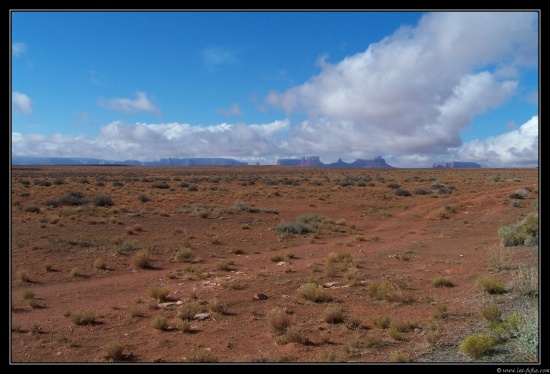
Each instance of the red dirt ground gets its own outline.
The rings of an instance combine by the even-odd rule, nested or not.
[[[11,168],[11,332],[10,363],[105,363],[114,361],[105,354],[109,341],[124,347],[116,361],[126,363],[173,363],[206,362],[229,363],[302,363],[335,362],[373,363],[406,362],[518,362],[514,351],[501,349],[474,360],[460,351],[459,346],[468,335],[488,331],[480,309],[496,303],[506,316],[527,304],[513,288],[521,266],[538,266],[539,247],[502,247],[497,229],[521,221],[538,207],[538,169],[321,169],[258,166],[240,167],[182,167],[178,168],[103,166],[70,167],[32,166]],[[168,288],[168,302],[198,302],[211,318],[191,321],[189,332],[178,330],[180,303],[160,308],[150,293],[151,287]],[[277,231],[278,224],[294,222],[300,215],[315,215],[325,218],[320,232],[286,235]],[[48,206],[45,202],[59,199],[73,191],[81,192],[88,199],[108,195],[115,205],[102,207],[92,205]],[[296,339],[286,338],[272,330],[270,313],[279,306],[286,309]],[[384,282],[399,285],[397,298],[390,301],[371,296],[368,286]],[[302,285],[313,282],[333,298],[330,302],[309,301],[298,291]],[[492,295],[479,288],[478,280],[489,275],[503,281],[508,293]],[[339,255],[353,259],[354,272],[326,270],[330,258]],[[393,325],[414,325],[395,339],[389,329],[376,326],[374,318],[387,315]],[[327,308],[341,304],[346,319],[339,323],[327,323]],[[144,248],[150,254],[150,267],[140,268],[134,264],[135,253]],[[78,312],[92,312],[94,323],[77,325],[68,317]],[[176,251],[191,247],[195,255],[193,262],[177,262]],[[510,193],[526,188],[530,192],[513,207]],[[152,327],[153,319],[162,314],[169,323],[162,331]],[[431,283],[437,276],[452,281],[454,287],[436,287]],[[412,196],[395,196],[392,182],[411,192]],[[510,255],[508,266],[494,266],[498,254]],[[215,298],[225,307],[220,313],[209,307]],[[425,196],[412,193],[418,186],[430,191]],[[95,269],[96,259],[103,259],[106,269]],[[435,183],[448,189],[437,194],[432,188]],[[440,335],[436,342],[428,340],[435,330]],[[368,176],[372,185],[357,186]],[[236,202],[253,211],[236,210]],[[435,312],[446,308],[447,316],[436,316]],[[267,296],[266,301],[253,298],[260,293]],[[536,363],[539,358],[532,356],[526,361]],[[163,182],[170,188],[153,188]],[[368,341],[378,341],[380,345],[368,346]],[[191,192],[186,184],[199,187]],[[230,267],[220,269],[223,260]],[[276,262],[276,254],[286,259]],[[346,322],[356,320],[358,327]]]

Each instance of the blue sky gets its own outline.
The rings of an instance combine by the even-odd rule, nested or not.
[[[539,11],[498,12],[415,12],[409,11],[301,12],[95,11],[11,11],[11,150],[13,156],[62,157],[90,157],[121,161],[128,160],[151,161],[162,158],[223,157],[259,164],[275,164],[278,159],[316,155],[325,163],[382,157],[393,167],[431,167],[434,162],[473,161],[485,167],[531,167],[539,164]]]

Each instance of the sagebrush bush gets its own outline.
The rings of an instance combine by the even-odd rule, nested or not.
[[[154,329],[159,330],[166,330],[168,327],[168,321],[166,317],[162,315],[156,315],[152,320],[151,324]]]
[[[502,294],[507,292],[506,288],[501,280],[492,276],[487,276],[480,278],[477,282],[481,289],[490,294]]]
[[[389,316],[385,315],[381,316],[378,316],[373,318],[372,321],[374,325],[380,328],[385,329],[389,327],[390,325],[391,320],[390,320]]]
[[[539,228],[539,219],[537,211],[528,215],[525,219],[517,223],[499,228],[498,230],[498,234],[501,239],[502,246],[509,247],[524,245],[527,246],[533,246],[538,245],[539,235],[538,236]]]
[[[285,308],[277,307],[270,310],[267,315],[269,324],[274,332],[279,335],[284,334],[291,326],[292,322]]]
[[[489,334],[485,333],[482,333],[474,335],[468,336],[459,346],[460,350],[471,358],[478,359],[482,357],[491,351],[497,343],[493,336]]]
[[[102,354],[104,358],[109,360],[118,361],[122,359],[124,357],[123,354],[125,347],[124,345],[116,341],[108,341],[103,348]]]
[[[134,266],[138,268],[145,269],[150,267],[150,255],[148,250],[146,249],[142,249],[135,253],[135,254],[133,258],[133,262]]]
[[[315,284],[309,283],[299,286],[298,293],[305,299],[316,303],[323,302],[329,302],[333,300],[332,296],[323,289]]]
[[[79,311],[69,312],[69,319],[76,325],[81,325],[94,324],[96,320],[95,314],[93,311],[87,310],[83,310]]]
[[[163,287],[151,286],[153,287],[149,287],[148,291],[150,296],[157,300],[159,302],[165,302],[167,299],[168,295],[170,291],[167,287]]]
[[[344,322],[346,316],[345,315],[343,306],[341,304],[333,303],[326,307],[324,317],[325,322],[333,324],[341,323]]]
[[[176,261],[181,262],[192,262],[194,258],[194,251],[192,248],[188,247],[184,247],[177,250],[175,257]]]
[[[196,301],[187,301],[182,304],[180,309],[178,313],[178,318],[179,318],[184,321],[189,321],[193,320],[194,316],[202,311],[202,307],[201,304]]]

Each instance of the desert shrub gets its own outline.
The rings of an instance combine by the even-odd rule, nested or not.
[[[42,179],[35,179],[34,182],[35,185],[43,186],[48,187],[52,185],[52,183],[50,181]]]
[[[496,305],[491,305],[483,308],[480,311],[481,316],[489,322],[500,321],[502,316],[502,312],[498,306]]]
[[[95,197],[92,202],[95,206],[109,207],[114,205],[114,203],[111,197],[102,195]]]
[[[176,261],[181,262],[192,262],[194,258],[194,251],[192,248],[188,247],[184,247],[177,250],[175,257]]]
[[[417,195],[425,195],[430,193],[431,192],[422,187],[417,187],[412,191]]]
[[[285,257],[281,254],[273,254],[270,258],[271,261],[274,262],[281,262],[285,260]]]
[[[389,327],[390,325],[390,318],[386,315],[382,315],[384,316],[378,316],[373,318],[372,321],[374,325],[380,328],[385,329]]]
[[[232,260],[221,260],[216,264],[215,268],[216,270],[225,271],[229,271],[230,269],[230,265],[234,264]]]
[[[366,348],[373,349],[379,349],[383,348],[386,344],[386,343],[380,333],[368,333],[363,339],[363,344]]]
[[[388,188],[397,189],[401,187],[402,186],[396,183],[388,183],[387,186]]]
[[[230,280],[223,281],[221,284],[223,288],[231,290],[239,290],[244,288],[245,287],[243,283],[241,283],[241,281],[237,279],[228,279]]]
[[[515,199],[525,199],[528,195],[528,190],[526,189],[519,189],[509,195],[510,198]]]
[[[198,186],[194,185],[190,185],[187,187],[188,191],[193,192],[199,191],[198,190]]]
[[[150,296],[157,300],[159,302],[163,302],[167,300],[168,295],[170,291],[168,288],[164,287],[151,286],[153,287],[149,287],[148,291]]]
[[[39,207],[34,205],[30,205],[32,206],[27,206],[23,208],[24,213],[25,212],[34,213],[40,213],[41,211]]]
[[[431,280],[432,285],[436,287],[453,287],[454,285],[454,283],[448,279],[444,277],[440,276],[437,277]]]
[[[520,264],[514,278],[513,286],[520,294],[528,296],[538,296],[538,267],[531,265],[526,265]]]
[[[307,340],[307,339],[303,332],[291,326],[291,327],[288,328],[284,334],[284,343],[289,343],[306,344]]]
[[[227,305],[223,302],[217,297],[214,297],[208,301],[208,306],[209,310],[216,313],[223,314],[227,311]]]
[[[122,359],[124,357],[123,354],[125,347],[124,345],[116,341],[108,341],[103,348],[102,354],[103,358],[109,360],[118,361]]]
[[[490,294],[502,294],[506,292],[506,289],[504,285],[501,280],[491,276],[487,276],[480,278],[477,282],[481,289]]]
[[[76,325],[81,325],[94,324],[96,320],[95,314],[93,311],[87,310],[83,310],[79,311],[69,312],[69,319]]]
[[[186,357],[185,357],[187,362],[201,363],[218,362],[218,360],[213,354],[211,351],[201,347],[194,349],[187,353]]]
[[[74,267],[72,268],[71,268],[70,272],[69,272],[72,277],[77,277],[81,275],[80,269],[78,267]]]
[[[488,248],[489,264],[491,269],[498,271],[510,269],[510,265],[511,257],[512,253],[510,248],[503,247],[499,245],[495,245]]]
[[[525,219],[517,223],[507,226],[502,227],[498,229],[498,234],[501,239],[502,245],[507,247],[523,245],[530,246],[538,245],[539,218],[537,212],[532,212]]]
[[[342,323],[345,319],[345,315],[343,306],[340,304],[333,303],[329,305],[328,305],[325,310],[324,317],[325,322],[333,324]]]
[[[439,342],[441,337],[441,332],[438,330],[431,330],[426,333],[425,336],[426,341],[432,346],[436,346]]]
[[[138,197],[138,199],[139,201],[144,203],[145,202],[151,201],[150,200],[150,198],[143,194],[140,194]]]
[[[492,335],[484,333],[473,335],[468,336],[459,346],[460,350],[471,358],[478,359],[482,357],[492,350],[497,343]]]
[[[159,330],[166,330],[168,327],[168,321],[166,317],[162,315],[155,315],[157,316],[153,317],[151,324],[154,329]]]
[[[270,310],[267,315],[269,324],[274,332],[279,335],[284,334],[291,326],[292,322],[290,317],[288,314],[286,309],[279,307]]]
[[[187,320],[181,320],[176,323],[176,328],[180,331],[186,333],[192,331],[191,324],[191,322]]]
[[[298,293],[305,299],[316,303],[325,302],[329,302],[333,300],[332,296],[323,289],[315,284],[309,283],[299,286]]]
[[[522,316],[517,327],[517,333],[514,342],[514,350],[522,357],[525,362],[532,361],[538,361],[539,339],[539,316],[537,308],[533,308],[532,310],[527,311],[525,315]]]
[[[447,304],[436,304],[435,307],[435,309],[432,315],[434,318],[439,319],[445,319],[449,316]]]
[[[133,263],[135,267],[143,269],[151,267],[150,262],[150,255],[148,250],[146,249],[142,249],[138,251],[134,255],[133,259]]]
[[[210,213],[206,210],[201,210],[196,214],[201,218],[208,218],[209,214]]]
[[[311,226],[303,223],[297,222],[292,222],[288,223],[284,221],[281,221],[276,227],[276,232],[281,233],[286,233],[301,234],[315,232],[315,229]]]
[[[182,304],[180,309],[178,313],[178,318],[179,318],[184,321],[189,321],[193,320],[194,316],[202,311],[202,307],[200,303],[196,301],[187,301]]]
[[[347,328],[351,330],[356,330],[360,328],[362,324],[362,320],[360,318],[356,317],[346,317],[344,321]]]
[[[398,188],[394,190],[394,194],[397,196],[411,196],[411,193],[407,190],[402,188]]]
[[[26,289],[22,291],[22,298],[26,300],[33,299],[35,296],[34,292],[32,290]]]
[[[387,330],[387,332],[388,336],[397,341],[402,340],[403,338],[403,334],[398,328],[394,326],[390,326]]]
[[[156,182],[151,184],[151,188],[164,189],[169,189],[170,187],[167,182],[163,181],[159,182]]]
[[[24,282],[30,282],[30,278],[27,271],[23,270],[20,270],[16,272],[16,279],[21,281]]]

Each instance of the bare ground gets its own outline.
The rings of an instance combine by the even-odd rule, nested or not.
[[[506,316],[538,309],[538,297],[526,297],[517,288],[519,272],[529,267],[539,269],[539,246],[502,247],[497,229],[522,220],[538,206],[538,169],[308,169],[277,167],[204,167],[156,168],[103,166],[71,167],[13,167],[11,185],[10,363],[268,363],[539,363],[539,355],[521,353],[511,339],[476,360],[461,352],[460,345],[469,335],[490,331],[479,310],[496,304]],[[77,191],[90,200],[102,195],[112,199],[113,206],[77,205],[45,205]],[[303,214],[323,218],[314,232],[294,234],[281,232],[281,223],[293,223]],[[194,302],[209,317],[187,321],[187,329],[182,329],[181,309]],[[479,279],[490,276],[503,282],[507,292],[491,295],[479,287]],[[282,307],[291,327],[285,335],[274,330],[272,313]],[[304,284],[314,283],[327,300],[310,301],[302,294]],[[378,299],[373,293],[374,284],[392,286],[393,297]],[[149,253],[148,266],[140,268],[134,260],[141,249]],[[152,288],[169,290],[165,305],[151,295]],[[344,319],[328,322],[327,313],[338,304]],[[183,248],[192,249],[193,258],[185,261],[175,255]],[[160,331],[152,326],[157,316],[163,316],[168,324]],[[122,351],[115,359],[106,353],[110,344],[118,345]],[[72,317],[82,314],[92,315],[90,323],[77,324]],[[509,195],[522,188],[530,191],[524,199],[511,199]],[[397,196],[391,182],[411,192],[412,196]],[[391,321],[390,327],[379,327],[374,321],[383,315]],[[436,288],[433,283],[436,278],[448,280],[453,286]],[[416,187],[426,188],[427,195],[414,194]],[[254,298],[258,293],[268,297],[264,300]],[[391,326],[404,331],[393,334]]]

